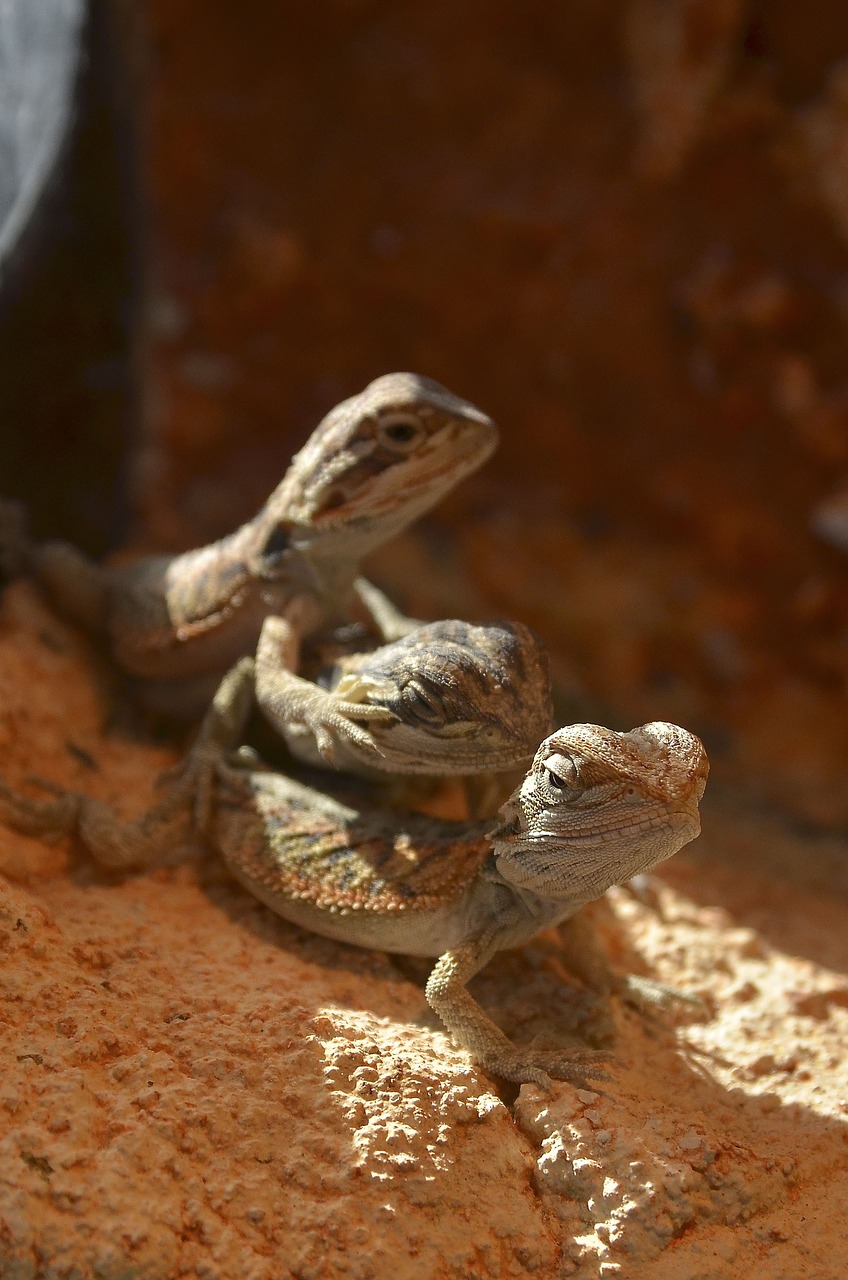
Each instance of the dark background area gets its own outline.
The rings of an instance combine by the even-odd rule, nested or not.
[[[27,499],[34,527],[41,535],[70,536],[89,552],[102,554],[125,537],[128,526],[127,466],[137,442],[139,388],[137,349],[141,279],[141,194],[139,188],[138,114],[141,108],[135,54],[120,25],[120,6],[97,1],[83,27],[78,50],[65,38],[67,58],[76,61],[75,91],[67,113],[66,132],[42,195],[0,280],[0,469],[4,494]]]

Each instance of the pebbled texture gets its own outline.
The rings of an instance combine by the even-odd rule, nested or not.
[[[586,1280],[619,1274],[631,1280],[838,1278],[842,1275],[844,1198],[848,901],[842,846],[713,796],[705,837],[666,866],[652,896],[616,892],[593,915],[610,954],[710,1001],[713,1017],[681,1027],[652,1024],[613,1001],[616,1059],[603,1093],[561,1085],[544,1095],[532,1086],[498,1092],[432,1024],[418,979],[385,956],[323,940],[280,921],[232,882],[217,861],[119,878],[103,876],[71,851],[0,831],[0,999],[0,1118],[0,1269],[4,1276],[159,1280],[176,1274],[273,1280],[323,1276],[366,1280],[383,1271],[403,1280],[466,1275],[488,1280],[564,1275]],[[0,614],[0,721],[5,769],[18,784],[37,757],[46,773],[134,809],[147,803],[146,783],[166,754],[105,737],[84,651],[22,584],[9,591]],[[586,1032],[598,1005],[564,973],[556,933],[493,960],[472,988],[516,1041]],[[67,751],[67,723],[96,766]]]
[[[478,824],[479,835],[469,837],[468,824],[437,822],[420,815],[368,808],[365,814],[328,800],[316,810],[315,792],[279,776],[254,773],[241,776],[232,771],[225,774],[216,791],[215,838],[230,863],[245,876],[281,898],[305,902],[339,914],[425,912],[451,904],[469,888],[492,847],[485,834],[492,822]]]

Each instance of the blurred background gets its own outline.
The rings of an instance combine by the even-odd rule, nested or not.
[[[307,6],[268,0],[98,0],[66,34],[74,66],[66,136],[20,252],[7,256],[0,281],[0,460],[3,490],[32,502],[37,532],[69,536],[97,553],[121,545],[179,549],[223,534],[255,510],[326,409],[382,372],[407,368],[435,377],[495,416],[503,436],[497,457],[421,524],[373,558],[370,574],[417,616],[517,617],[535,626],[551,649],[562,720],[592,718],[620,727],[668,717],[703,735],[713,760],[714,782],[807,823],[848,831],[848,6],[835,0],[579,0],[549,2],[316,0]]]

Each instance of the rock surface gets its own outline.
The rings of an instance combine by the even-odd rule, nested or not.
[[[388,368],[416,368],[479,402],[503,428],[499,454],[429,519],[382,551],[368,571],[416,616],[518,617],[536,627],[551,650],[562,719],[597,719],[618,727],[668,717],[705,736],[713,764],[701,838],[646,885],[614,892],[591,915],[613,961],[696,994],[706,1007],[655,1019],[593,997],[570,980],[556,932],[495,960],[475,982],[478,997],[515,1039],[611,1036],[615,1060],[604,1091],[505,1089],[455,1051],[426,1009],[422,968],[313,937],[276,920],[233,883],[212,856],[163,849],[166,867],[121,879],[98,872],[73,842],[49,845],[0,830],[0,1276],[21,1280],[525,1277],[642,1280],[842,1280],[848,1266],[843,1223],[848,1136],[848,600],[843,509],[848,473],[846,84],[848,13],[844,1],[598,0],[570,5],[320,0],[309,6],[234,6],[226,0],[148,0],[150,92],[145,187],[150,196],[144,434],[127,466],[135,486],[139,542],[174,550],[221,534],[256,509],[323,412]],[[23,584],[4,594],[0,619],[0,772],[18,786],[33,772],[139,812],[176,751],[135,736],[105,667]],[[79,444],[68,472],[68,439],[89,439],[70,388],[44,374],[68,335],[39,318],[33,368],[62,428],[54,469],[83,513],[116,432],[109,414],[101,451]],[[49,492],[34,468],[32,498],[43,521]]]
[[[821,1280],[844,1275],[843,1186],[848,1143],[848,904],[843,848],[838,840],[799,833],[721,794],[707,799],[704,836],[648,886],[613,891],[592,913],[613,961],[673,984],[706,1002],[676,1026],[576,990],[559,961],[556,932],[493,962],[475,984],[480,999],[518,1040],[614,1024],[612,1079],[600,1091],[503,1087],[471,1066],[436,1027],[423,999],[420,977],[386,956],[336,945],[280,922],[241,890],[209,855],[122,879],[100,873],[70,841],[53,847],[0,830],[2,1069],[0,1089],[0,1273],[11,1280],[190,1276],[279,1280],[285,1277],[620,1276],[624,1280],[808,1276]],[[106,693],[91,684],[91,655],[23,583],[6,592],[0,623],[0,729],[5,775],[18,785],[33,770],[136,811],[149,801],[152,778],[174,755],[104,728]]]

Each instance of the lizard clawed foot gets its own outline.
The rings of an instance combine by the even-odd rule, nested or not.
[[[332,765],[336,764],[336,759],[339,748],[347,748],[378,756],[383,754],[377,741],[366,725],[389,725],[397,722],[397,716],[385,707],[340,699],[330,694],[324,694],[311,700],[298,718],[314,736],[317,748],[323,759]]]
[[[243,730],[252,704],[255,666],[252,658],[244,657],[224,676],[200,727],[194,744],[182,762],[160,774],[155,785],[169,790],[157,813],[167,819],[182,807],[191,811],[195,834],[206,836],[211,828],[215,784],[219,768],[233,754]]]
[[[543,1050],[531,1048],[515,1048],[510,1051],[497,1052],[480,1060],[480,1064],[484,1069],[501,1078],[517,1083],[532,1082],[546,1090],[550,1088],[553,1080],[565,1080],[577,1087],[594,1088],[592,1081],[610,1079],[604,1067],[611,1059],[611,1055],[603,1052],[584,1050]]]

